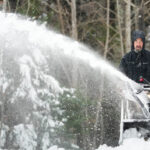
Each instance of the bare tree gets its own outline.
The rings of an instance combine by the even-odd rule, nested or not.
[[[131,46],[131,0],[126,0],[127,4],[126,3],[126,8],[125,13],[126,11],[125,25],[126,25],[125,32],[125,44],[126,52],[128,52],[130,50]]]
[[[122,57],[124,54],[124,50],[123,41],[122,30],[121,26],[121,22],[120,17],[121,19],[120,12],[120,7],[119,2],[120,1],[116,0],[117,4],[116,2],[117,6],[117,13],[118,25],[120,38],[121,51]]]
[[[107,56],[109,43],[109,35],[110,31],[109,26],[110,22],[109,24],[110,14],[110,0],[107,0],[107,21],[106,25],[107,23],[107,27],[106,40],[105,45],[104,58],[108,57]]]
[[[145,27],[144,22],[144,1],[142,0],[138,7],[138,13],[137,11],[138,14],[136,20],[137,18],[137,29],[142,30],[144,30]]]
[[[75,0],[71,0],[71,12],[72,26],[72,38],[76,39],[77,41],[78,37],[77,26],[77,20],[76,16],[77,18],[76,5],[76,1]]]
[[[28,0],[27,5],[26,15],[28,15],[31,5],[31,4],[30,0]]]
[[[65,34],[65,30],[63,17],[63,13],[62,6],[60,2],[60,0],[57,0],[58,11],[59,15],[59,19],[61,26],[61,31],[64,35]]]
[[[8,0],[3,0],[3,11],[6,12],[7,10],[7,6]]]

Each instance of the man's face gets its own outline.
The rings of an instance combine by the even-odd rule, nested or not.
[[[143,47],[143,42],[141,38],[137,38],[134,42],[134,47],[136,51],[141,51]]]

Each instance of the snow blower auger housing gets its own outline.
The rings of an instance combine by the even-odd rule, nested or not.
[[[123,141],[125,137],[124,138],[124,133],[129,129],[136,129],[139,134],[138,133],[139,138],[143,138],[147,141],[150,137],[150,85],[143,84],[138,90],[134,90],[134,88],[130,85],[128,85],[129,92],[130,92],[126,98],[126,100],[122,100],[121,109],[121,115],[120,134],[120,138],[119,143],[120,145]]]

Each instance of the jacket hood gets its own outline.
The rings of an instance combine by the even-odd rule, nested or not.
[[[145,48],[145,33],[143,31],[137,30],[133,32],[132,35],[132,41],[131,50],[134,50],[134,42],[137,38],[141,38],[143,42],[143,46],[142,50],[146,49]]]

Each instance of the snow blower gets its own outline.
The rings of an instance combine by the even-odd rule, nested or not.
[[[148,140],[150,136],[150,84],[140,84],[137,90],[132,85],[128,83],[127,85],[128,91],[130,93],[126,93],[126,97],[125,100],[122,100],[121,107],[121,117],[120,132],[120,136],[119,143],[120,145],[123,141],[125,137],[124,136],[125,131],[131,129],[131,128],[135,128],[139,134],[138,135],[139,138],[143,138],[146,140]]]

